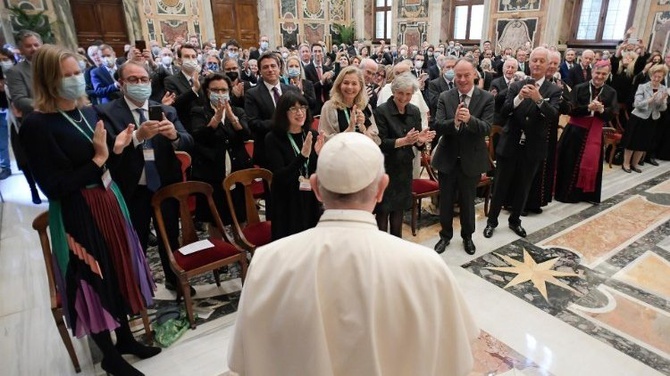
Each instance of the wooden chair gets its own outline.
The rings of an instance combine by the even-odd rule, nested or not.
[[[619,114],[623,114],[623,116],[628,120],[628,114],[625,103],[620,103],[618,113],[615,114],[610,123],[611,126],[607,127],[603,127],[603,145],[605,152],[608,146],[611,147],[610,152],[607,158],[609,168],[612,168],[612,164],[616,149],[622,138],[624,130],[620,122]]]
[[[499,139],[499,138],[503,131],[503,127],[499,125],[492,125],[489,135],[487,139],[487,144],[490,161],[495,161],[495,148]]]
[[[60,335],[70,357],[77,374],[81,372],[81,368],[64,320],[64,315],[60,293],[57,289],[55,281],[53,265],[54,260],[51,251],[50,242],[48,232],[49,221],[48,212],[46,211],[37,216],[33,221],[32,225],[33,229],[37,231],[39,237],[46,269],[49,290],[51,311]],[[152,343],[152,337],[147,312],[143,309],[141,315],[148,341]]]
[[[209,184],[195,181],[189,181],[169,185],[156,192],[151,200],[157,220],[157,228],[165,245],[172,269],[175,273],[178,279],[192,330],[196,328],[191,298],[189,278],[210,272],[214,273],[217,286],[221,286],[217,270],[224,266],[235,263],[239,263],[241,268],[241,279],[243,283],[247,269],[247,261],[245,253],[227,240],[219,215],[212,197],[213,188]],[[207,238],[214,246],[185,256],[178,250],[172,250],[166,229],[161,206],[166,200],[177,200],[179,204],[179,212],[181,223],[181,239],[180,246],[185,246],[199,240],[194,226],[194,222],[188,206],[189,197],[196,194],[205,195],[215,224],[221,237],[211,237]]]
[[[265,194],[264,184],[259,184],[259,182],[255,182],[252,186],[253,197],[256,199],[262,199]],[[254,146],[254,142],[252,141],[246,141],[245,144],[245,148],[250,158],[254,157],[253,156]],[[255,167],[259,168],[259,166],[254,164]]]
[[[422,178],[412,180],[412,204],[411,227],[412,235],[416,237],[418,218],[420,214],[421,206],[421,202],[423,198],[432,197],[439,197],[439,186],[435,172],[430,164],[430,156],[427,152],[421,151],[421,162],[422,168],[425,168],[428,173],[429,177],[428,179]]]
[[[260,168],[252,168],[233,172],[225,178],[222,184],[226,195],[228,206],[230,209],[233,222],[233,233],[235,242],[253,255],[256,248],[271,242],[271,222],[267,220],[261,222],[256,205],[256,197],[254,191],[254,187],[260,185],[269,192],[269,188],[272,181],[272,173],[268,170]],[[245,225],[241,224],[234,209],[232,193],[231,188],[240,189],[240,185],[244,187],[245,204],[246,216],[247,220]]]
[[[183,151],[175,151],[175,155],[180,162],[182,174],[182,181],[189,181],[190,170],[192,165],[192,158],[187,152]],[[193,197],[189,197],[189,208],[192,214],[194,214],[196,209],[196,202],[195,197],[191,196]]]

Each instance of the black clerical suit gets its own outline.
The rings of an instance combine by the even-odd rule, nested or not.
[[[113,179],[117,184],[127,204],[132,222],[144,251],[146,252],[151,220],[154,216],[151,201],[154,192],[145,185],[139,185],[140,179],[145,169],[145,161],[143,153],[144,142],[136,146],[132,142],[122,152],[119,163],[110,171]],[[189,151],[193,145],[193,138],[186,131],[178,118],[174,108],[162,105],[163,112],[168,120],[173,123],[179,136],[179,140],[172,142],[160,133],[151,138],[151,142],[155,157],[155,164],[160,180],[160,187],[182,181],[181,165],[174,152],[176,150]],[[97,107],[98,114],[103,121],[108,134],[115,137],[126,129],[129,124],[136,124],[136,129],[140,126],[124,97]],[[178,249],[178,207],[174,205],[164,205],[164,219],[172,250]],[[167,283],[177,286],[176,277],[170,266],[164,243],[159,238],[159,252]],[[159,105],[160,103],[149,101],[148,106]],[[147,110],[143,115],[148,118]]]
[[[475,215],[474,202],[476,194],[476,187],[482,174],[488,171],[490,167],[485,139],[489,134],[493,117],[494,99],[492,94],[475,87],[470,99],[461,98],[462,94],[456,88],[442,93],[439,98],[435,126],[441,136],[432,158],[432,165],[439,173],[441,238],[449,240],[453,237],[453,210],[457,195],[460,209],[461,238],[470,239],[475,229]],[[461,99],[465,101],[471,117],[467,123],[461,123],[459,129],[456,129],[454,118]]]
[[[523,99],[516,108],[513,102],[527,81],[514,82],[509,87],[505,102],[501,109],[501,113],[506,119],[506,123],[496,149],[496,156],[497,166],[495,180],[495,188],[488,217],[487,225],[495,228],[498,224],[498,216],[509,191],[514,192],[512,202],[513,208],[508,221],[511,225],[520,226],[520,215],[527,199],[530,186],[539,165],[547,156],[547,127],[556,125],[559,114],[559,102],[563,91],[546,79],[538,89],[543,99],[539,105],[529,98]]]

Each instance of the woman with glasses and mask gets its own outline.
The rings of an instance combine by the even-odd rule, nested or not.
[[[305,97],[308,102],[308,105],[312,113],[314,112],[318,103],[315,95],[313,83],[305,78],[304,72],[298,56],[295,55],[287,57],[286,61],[286,78],[285,83],[297,87]]]
[[[233,106],[230,101],[230,95],[232,83],[228,76],[218,73],[213,73],[205,78],[202,89],[206,97],[206,104],[202,106],[196,106],[191,109],[192,128],[191,133],[194,139],[194,147],[192,151],[192,179],[209,183],[213,188],[213,198],[223,222],[227,225],[232,223],[231,210],[228,206],[222,184],[225,177],[232,172],[253,167],[251,160],[243,144],[252,137],[247,122],[247,117],[243,109]],[[203,222],[212,222],[211,214],[207,203],[204,197],[197,197],[196,208],[196,219]],[[246,214],[244,210],[244,197],[242,189],[232,190],[236,216],[241,221],[246,221]]]
[[[317,158],[324,141],[323,135],[319,135],[310,128],[312,117],[307,100],[301,95],[294,91],[286,91],[280,98],[274,114],[273,129],[265,136],[265,146],[269,169],[273,174],[271,189],[271,201],[272,209],[270,213],[272,239],[276,240],[302,231],[314,227],[317,223],[321,213],[320,205],[309,182],[309,177],[316,171]]]
[[[114,375],[143,375],[120,355],[131,354],[141,358],[148,358],[160,353],[160,348],[144,346],[135,340],[129,328],[127,314],[137,314],[151,304],[154,285],[142,248],[128,216],[128,211],[119,189],[112,180],[107,166],[114,167],[117,157],[132,140],[134,126],[130,125],[114,139],[108,135],[94,108],[86,107],[85,80],[74,53],[64,48],[47,44],[41,47],[32,59],[35,111],[25,118],[19,134],[37,183],[49,199],[49,223],[56,281],[69,326],[76,337],[89,335],[103,353],[101,368]],[[112,343],[111,330],[116,332],[116,344]]]

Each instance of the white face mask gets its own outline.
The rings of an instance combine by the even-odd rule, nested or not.
[[[167,66],[172,64],[173,58],[170,56],[165,56],[161,57],[161,62],[162,64]]]
[[[415,60],[415,65],[416,69],[421,69],[423,65],[424,62],[420,60],[416,61]]]
[[[113,56],[108,56],[110,57],[104,57],[103,60],[106,65],[111,68],[115,66],[116,60],[117,59]]]
[[[186,70],[190,72],[197,71],[199,67],[199,65],[195,59],[183,59],[182,62],[182,67],[186,69]]]

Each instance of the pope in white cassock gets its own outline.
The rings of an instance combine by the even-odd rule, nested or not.
[[[319,156],[316,173],[310,179],[313,189],[326,208],[316,228],[276,241],[257,250],[249,268],[238,309],[238,316],[228,356],[230,370],[241,375],[289,375],[293,376],[312,375],[389,375],[446,376],[467,375],[472,369],[471,343],[479,333],[453,276],[445,263],[433,250],[398,238],[378,230],[372,211],[381,198],[389,180],[383,169],[383,156],[378,146],[365,135],[349,132],[336,135],[324,145]]]

